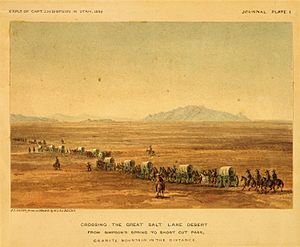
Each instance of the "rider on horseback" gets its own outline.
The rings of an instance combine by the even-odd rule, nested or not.
[[[261,175],[259,169],[256,169],[255,179],[256,177],[256,179],[260,179],[261,177]]]
[[[278,179],[275,169],[273,169],[272,172],[272,180],[275,181]]]
[[[90,162],[87,162],[87,166],[86,164],[87,170],[88,172],[92,171],[92,166]]]
[[[269,170],[266,170],[265,172],[267,181],[271,180],[271,176],[269,172]]]
[[[259,169],[256,169],[256,173],[254,179],[255,177],[256,182],[260,182],[261,178],[261,175]]]
[[[247,182],[251,182],[249,181],[253,178],[252,177],[251,173],[249,169],[248,170],[247,168],[246,173]]]
[[[211,178],[211,182],[212,184],[216,184],[217,178],[217,169],[213,169],[212,172]]]
[[[148,145],[150,146],[146,149],[146,154],[150,156],[150,158],[153,156],[157,155],[156,154],[152,147],[152,145]]]
[[[59,160],[57,156],[56,155],[56,160],[54,164],[53,163],[53,167],[56,169],[54,170],[60,170],[60,165],[61,167]]]
[[[157,173],[156,176],[156,193],[157,191],[158,185],[161,184],[163,188],[164,191],[165,187],[165,184],[163,179],[161,175],[162,174]]]

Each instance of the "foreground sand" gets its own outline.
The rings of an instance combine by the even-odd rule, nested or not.
[[[61,137],[65,138],[67,147],[85,146],[87,148],[99,148],[103,150],[111,150],[116,160],[121,161],[131,158],[139,162],[147,160],[145,149],[151,143],[158,154],[152,161],[158,166],[169,166],[190,163],[197,168],[202,169],[219,167],[223,165],[232,165],[236,168],[238,175],[244,175],[246,169],[276,169],[280,178],[285,181],[285,187],[283,192],[264,194],[250,191],[241,191],[241,187],[225,189],[221,189],[197,185],[175,184],[168,184],[164,199],[155,199],[154,188],[154,182],[141,180],[121,173],[95,170],[87,173],[85,165],[88,160],[94,164],[96,160],[81,156],[67,155],[59,157],[62,165],[62,171],[54,171],[52,165],[56,157],[49,153],[35,153],[27,154],[28,144],[12,142],[11,169],[11,206],[18,208],[121,208],[246,208],[292,208],[292,132],[291,125],[287,123],[212,123],[192,124],[182,123],[172,124],[116,122],[112,123],[85,124],[79,123],[73,124],[57,123],[53,124],[45,123],[16,124],[12,126],[12,137],[18,137],[44,139],[49,143],[58,145]]]

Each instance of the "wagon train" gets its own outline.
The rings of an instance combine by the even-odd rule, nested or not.
[[[133,160],[129,159],[117,164],[113,158],[111,151],[102,151],[96,148],[87,151],[85,147],[78,147],[71,149],[66,149],[64,145],[56,147],[53,145],[46,145],[46,141],[44,141],[40,144],[36,144],[35,152],[40,152],[47,151],[52,153],[71,154],[77,154],[84,155],[91,158],[97,158],[96,167],[101,170],[112,171],[120,171],[126,174],[130,174],[137,178],[149,180],[154,180],[157,173],[163,176],[166,182],[186,184],[200,184],[206,186],[212,186],[220,188],[225,187],[237,187],[239,184],[239,179],[233,166],[224,166],[217,169],[201,170],[196,169],[190,164],[181,165],[170,167],[157,167],[150,161],[141,162],[139,165]]]

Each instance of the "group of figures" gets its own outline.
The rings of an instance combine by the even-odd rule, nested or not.
[[[250,192],[251,188],[256,189],[254,190],[266,193],[271,191],[272,189],[274,192],[279,189],[282,191],[284,184],[282,180],[277,177],[277,174],[275,170],[272,170],[272,175],[271,175],[269,170],[265,170],[265,176],[261,176],[259,169],[256,169],[255,173],[253,176],[248,168],[246,171],[246,175],[241,177],[241,182],[244,182],[242,191],[243,190],[247,187]]]
[[[28,152],[31,153],[50,152],[62,153],[66,153],[66,150],[64,145],[61,145],[56,147],[55,145],[51,145],[47,144],[46,140],[40,140],[35,139],[31,140],[28,140],[27,143],[29,144],[33,144],[33,146],[29,146],[28,148]],[[64,144],[64,140],[62,138],[61,142]]]
[[[111,151],[101,151],[98,149],[87,150],[83,147],[78,147],[70,149],[65,148],[65,145],[56,146],[47,144],[46,140],[33,140],[29,140],[28,143],[36,145],[31,149],[29,146],[28,152],[42,152],[47,151],[52,153],[69,154],[75,154],[84,155],[90,158],[97,158],[96,164],[97,170],[116,171],[124,173],[136,178],[154,181],[156,180],[158,176],[165,182],[171,183],[190,184],[198,184],[216,187],[237,187],[239,184],[239,179],[233,167],[231,166],[226,166],[218,168],[202,170],[194,169],[192,165],[176,165],[165,167],[163,166],[157,167],[150,161],[143,162],[137,165],[134,160],[126,160],[117,164],[111,155]],[[241,177],[242,186],[242,190],[248,188],[249,192],[253,187],[256,191],[267,192],[272,190],[275,191],[279,189],[283,190],[284,184],[282,180],[278,178],[275,170],[273,170],[271,175],[269,170],[265,170],[265,176],[261,175],[258,168],[253,176],[248,168],[245,175]],[[55,170],[61,170],[60,163],[57,157],[53,166]],[[151,145],[147,150],[147,154],[150,156],[156,155]],[[89,172],[93,171],[93,166],[89,161],[86,166],[86,167]],[[65,144],[63,138],[60,143]],[[27,139],[18,140],[15,141],[23,141]]]
[[[29,145],[28,150],[29,153],[34,152],[32,153],[48,152],[60,154],[71,154],[82,155],[91,158],[96,158],[103,159],[109,156],[111,156],[111,151],[100,151],[99,149],[95,148],[90,150],[86,150],[85,147],[66,148],[64,139],[61,139],[61,141],[62,145],[56,146],[52,144],[48,145],[46,141],[44,140],[39,141],[35,139],[33,140],[29,140],[28,143],[31,144],[35,144],[34,146],[30,147]]]
[[[96,167],[99,169],[109,171],[115,171],[122,172],[126,174],[132,175],[133,177],[148,180],[155,181],[157,175],[159,174],[166,182],[175,183],[201,183],[202,178],[198,171],[193,169],[191,165],[179,165],[179,167],[174,166],[166,168],[162,166],[157,168],[151,161],[142,162],[141,164],[136,164],[134,160],[126,160],[123,162],[117,163],[116,164],[112,158],[105,158],[104,160],[98,159],[96,162]]]
[[[46,140],[42,139],[44,140],[40,140],[34,139],[26,141],[28,140],[24,138],[25,141],[29,144],[33,144],[33,145],[31,148],[29,145],[28,150],[29,153],[34,152],[34,153],[37,152],[41,152],[43,149],[47,144]]]
[[[126,160],[120,163],[115,163],[113,158],[105,158],[104,160],[100,159],[96,160],[96,165],[97,169],[108,171],[115,171],[124,173],[132,176],[132,177],[146,180],[155,181],[157,175],[161,176],[165,182],[171,183],[190,184],[196,184],[208,186],[221,187],[234,187],[238,186],[238,178],[233,167],[229,166],[222,167],[218,169],[210,169],[201,171],[193,168],[193,166],[189,164],[187,165],[170,166],[166,167],[163,166],[157,167],[150,161],[143,162],[137,165],[134,160]],[[87,166],[89,172],[92,170],[90,162]]]
[[[23,142],[21,143],[27,142],[27,138],[19,137],[15,137],[11,139],[15,142]]]

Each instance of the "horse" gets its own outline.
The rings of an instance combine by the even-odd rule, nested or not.
[[[202,184],[208,186],[210,185],[210,179],[208,175],[207,176],[205,172],[204,172],[199,174],[200,176],[200,184]]]
[[[156,174],[159,173],[158,169],[155,167],[153,167],[150,173],[150,175],[148,179],[152,181],[156,180],[155,179]]]
[[[251,189],[251,188],[255,187],[256,191],[257,190],[257,186],[256,182],[253,177],[251,177],[248,179],[244,176],[241,177],[241,182],[245,181],[244,182],[244,185],[242,189],[242,191],[247,187],[249,187],[248,191],[252,190]]]
[[[38,153],[39,152],[43,152],[44,148],[42,145],[37,145],[36,149]]]
[[[99,158],[96,162],[97,167],[98,169],[102,169],[103,171],[104,167],[104,161],[100,159]]]
[[[150,145],[146,150],[146,154],[150,156],[150,157],[155,156],[155,152],[152,148],[152,145]]]
[[[61,169],[60,164],[57,160],[53,165],[54,169],[56,170],[60,170]]]
[[[175,169],[173,168],[168,167],[167,170],[167,175],[168,173],[167,180],[167,181],[172,183],[176,181],[176,167]]]
[[[157,182],[156,187],[156,198],[163,197],[164,197],[164,194],[165,186],[164,182]]]
[[[202,176],[200,176],[199,172],[197,170],[193,170],[192,175],[192,181],[196,184],[201,184],[202,180]]]
[[[261,181],[261,192],[265,192],[265,193],[269,192],[273,189],[275,191],[274,185],[274,181],[270,179],[267,177],[268,178],[264,177],[263,177]],[[266,189],[269,188],[269,190]]]
[[[281,191],[282,192],[284,185],[283,181],[281,179],[277,179],[275,180],[274,181],[274,191],[276,191],[276,186],[278,190],[280,187]]]
[[[271,176],[268,169],[267,171],[266,169],[265,173],[266,177],[263,177],[261,180],[261,192],[265,192],[266,193],[271,191],[272,189],[275,193],[275,181],[271,179]],[[266,189],[269,188],[269,190]]]
[[[158,173],[161,174],[161,175],[165,180],[166,181],[170,180],[169,179],[169,175],[167,171],[164,166],[160,166],[162,167],[159,167]]]
[[[124,170],[124,164],[122,163],[117,163],[115,169],[116,171],[121,172]]]
[[[217,169],[213,169],[211,172],[211,174],[209,178],[211,184],[216,185],[217,181]]]
[[[257,188],[261,188],[262,180],[262,178],[258,169],[256,169],[256,175],[255,173],[254,178],[256,182],[257,190],[259,189]]]
[[[141,176],[141,168],[140,164],[136,165],[135,164],[133,175],[134,173],[137,178],[141,178],[142,174]]]
[[[85,155],[90,158],[95,157],[94,153],[91,151],[85,151]]]

